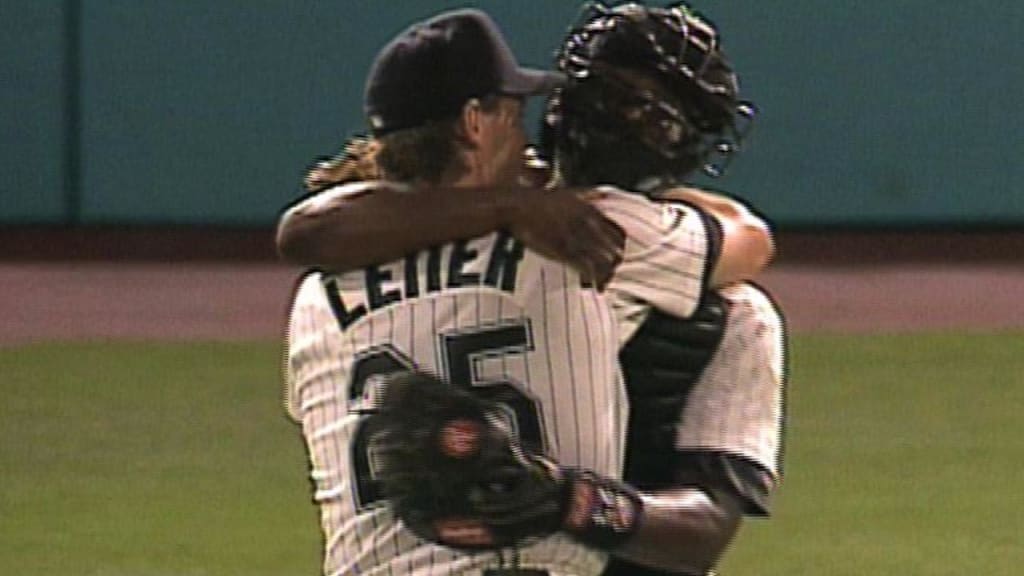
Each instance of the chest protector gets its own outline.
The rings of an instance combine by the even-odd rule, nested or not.
[[[672,485],[675,466],[675,445],[676,431],[690,393],[716,352],[723,337],[728,313],[727,302],[715,291],[707,291],[694,315],[685,320],[652,309],[648,317],[620,353],[630,404],[630,416],[627,437],[625,480],[639,487],[648,488]]]

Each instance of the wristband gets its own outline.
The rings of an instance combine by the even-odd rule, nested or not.
[[[589,471],[567,469],[563,471],[566,489],[563,522],[563,530],[584,544],[608,550],[618,547],[627,541],[638,529],[643,515],[643,503],[637,491],[623,482],[603,477]]]

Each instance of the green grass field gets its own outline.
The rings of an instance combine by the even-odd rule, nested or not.
[[[224,344],[51,344],[0,350],[0,575],[79,576],[295,576],[318,574],[320,541],[297,428],[285,419],[281,408],[280,349],[276,343]],[[778,496],[773,520],[748,522],[721,569],[723,576],[871,575],[1014,575],[1024,567],[1024,335],[805,336],[793,338],[785,483]]]

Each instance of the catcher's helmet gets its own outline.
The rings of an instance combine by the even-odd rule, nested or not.
[[[579,24],[570,31],[557,55],[557,67],[569,76],[569,84],[550,97],[542,126],[543,153],[556,158],[567,183],[577,185],[610,183],[645,191],[662,183],[675,182],[701,167],[710,176],[720,176],[731,155],[738,150],[755,111],[751,103],[739,100],[737,78],[722,51],[716,27],[681,3],[659,8],[632,2],[611,7],[593,1],[586,5]]]

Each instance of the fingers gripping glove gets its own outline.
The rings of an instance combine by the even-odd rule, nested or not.
[[[466,390],[450,386],[427,374],[407,373],[388,381],[378,416],[383,436],[378,448],[380,466],[378,476],[386,496],[404,525],[422,539],[451,547],[475,550],[513,546],[562,530],[588,545],[611,549],[628,539],[638,526],[642,511],[641,500],[634,490],[620,482],[587,471],[561,467],[552,460],[523,451],[517,440],[507,412],[499,405],[480,400]]]

